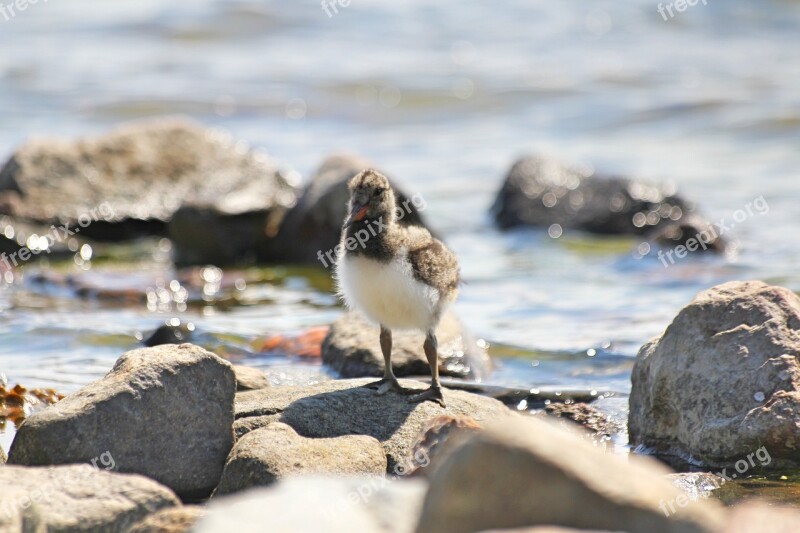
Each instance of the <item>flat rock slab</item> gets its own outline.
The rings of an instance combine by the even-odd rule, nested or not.
[[[630,397],[629,430],[631,443],[651,452],[687,458],[709,466],[728,467],[728,473],[736,474],[800,463],[800,359],[800,299],[791,290],[755,282],[729,282],[702,292],[680,312],[663,334],[644,345],[638,353],[632,373],[632,389]]]
[[[473,432],[437,466],[429,478],[430,482],[417,533],[464,533],[495,529],[551,525],[578,529],[618,531],[633,533],[710,533],[723,523],[722,506],[707,501],[677,504],[671,514],[660,508],[686,497],[663,477],[670,471],[652,459],[637,457],[625,458],[606,453],[575,433],[535,418],[513,417],[487,426],[481,431]]]
[[[383,376],[384,362],[379,339],[379,328],[369,322],[359,313],[349,311],[342,315],[332,326],[322,345],[322,361],[345,378],[372,376]],[[452,311],[447,311],[437,331],[440,374],[444,376],[478,379],[486,376],[491,369],[491,361],[486,350],[468,333]],[[422,333],[410,331],[393,331],[392,365],[396,376],[430,375],[430,369],[423,348],[425,337]]]
[[[348,435],[332,438],[308,438],[300,436],[288,425],[277,422],[266,427],[249,432],[237,441],[227,460],[223,474],[215,495],[228,494],[256,486],[266,486],[291,475],[361,474],[384,475],[387,468],[387,461],[381,443],[372,437],[361,435]]]
[[[208,496],[218,483],[228,454],[233,444],[233,406],[236,384],[231,364],[197,346],[186,344],[161,346],[130,351],[119,358],[114,367],[105,377],[86,386],[52,406],[30,416],[20,428],[12,444],[9,456],[9,463],[33,466],[91,462],[110,457],[117,471],[145,475],[171,488],[183,498],[192,499]]]
[[[228,531],[239,533],[255,533],[270,532],[293,533],[319,532],[332,533],[414,533],[426,485],[421,480],[405,480],[393,481],[388,478],[364,476],[330,477],[311,476],[284,480],[268,488],[260,488],[229,496],[212,499],[207,514],[193,530],[197,533],[216,533]]]
[[[0,466],[0,530],[26,532],[93,532],[102,533],[127,532],[132,525],[148,515],[161,509],[180,505],[179,500],[171,490],[143,476],[112,473],[85,464],[53,467]]]
[[[496,400],[461,391],[445,390],[446,409],[433,402],[411,403],[406,396],[395,393],[380,396],[373,390],[362,387],[372,379],[351,379],[330,381],[303,387],[281,387],[238,393],[236,399],[236,434],[243,434],[276,421],[289,425],[301,436],[315,438],[332,438],[347,435],[369,435],[382,443],[386,454],[388,473],[404,473],[409,465],[404,464],[412,449],[416,438],[429,420],[441,415],[470,416],[478,422],[512,416],[508,408]],[[409,380],[401,380],[403,387],[425,389],[421,383]]]
[[[231,216],[280,208],[284,210],[295,204],[296,192],[289,176],[279,171],[275,162],[267,156],[253,152],[224,133],[210,129],[187,119],[161,118],[133,122],[96,137],[73,139],[33,139],[19,148],[0,171],[0,212],[28,221],[48,224],[69,223],[76,228],[87,216],[92,220],[80,233],[101,238],[134,237],[139,229],[142,233],[165,231],[165,225],[180,207],[209,208],[220,214]]]

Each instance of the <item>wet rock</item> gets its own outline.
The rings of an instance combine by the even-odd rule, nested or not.
[[[313,476],[287,479],[267,488],[260,488],[229,496],[213,499],[209,506],[207,515],[196,525],[195,533],[217,533],[221,531],[234,531],[238,533],[260,533],[266,531],[294,532],[359,533],[414,533],[426,484],[420,480],[393,481],[385,477],[357,476],[329,478]]]
[[[725,526],[718,531],[722,533],[795,533],[800,530],[800,512],[795,508],[774,506],[758,501],[752,501],[734,507],[729,514]]]
[[[684,215],[679,221],[673,223],[661,224],[646,236],[652,245],[651,250],[654,254],[659,250],[670,250],[680,246],[685,246],[691,253],[707,251],[717,253],[724,253],[729,243],[718,233],[715,225],[695,214]],[[670,258],[671,264],[675,262],[678,258]]]
[[[600,175],[591,170],[566,165],[554,159],[533,155],[522,158],[513,165],[491,209],[497,225],[502,229],[528,225],[548,227],[557,224],[564,230],[571,229],[600,234],[644,235],[656,228],[674,223],[695,210],[694,206],[676,194],[670,188],[623,177]]]
[[[684,492],[693,501],[709,498],[714,492],[725,484],[725,479],[715,474],[702,472],[694,472],[690,473],[679,473],[667,475],[667,479],[672,482],[674,486]]]
[[[370,161],[356,155],[348,154],[336,154],[327,158],[321,165],[305,188],[298,202],[289,212],[283,221],[277,239],[281,247],[276,251],[278,260],[319,265],[330,268],[332,262],[327,259],[322,264],[317,253],[321,251],[323,257],[338,244],[349,196],[346,183],[360,171],[373,166]],[[426,226],[419,213],[426,207],[422,196],[410,196],[398,188],[395,180],[390,180],[397,196],[397,205],[403,209],[404,216],[400,220],[400,224]]]
[[[116,471],[143,474],[170,487],[182,498],[191,500],[208,496],[219,481],[226,458],[233,444],[233,404],[236,384],[232,365],[213,354],[196,346],[185,344],[135,350],[124,354],[105,377],[86,386],[52,406],[29,417],[19,429],[9,452],[9,463],[35,466],[88,462],[105,453],[114,458]]]
[[[604,413],[589,405],[580,403],[552,403],[544,407],[544,409],[538,416],[546,417],[559,420],[568,421],[581,427],[587,430],[593,435],[602,439],[607,439],[620,431],[619,425],[615,423]]]
[[[53,531],[120,533],[127,532],[132,525],[144,517],[160,509],[177,506],[180,502],[173,492],[152,480],[136,475],[127,475],[103,471],[86,464],[43,468],[33,468],[7,465],[0,468],[0,531],[34,532]]]
[[[740,475],[764,467],[776,467],[784,463],[797,464],[800,460],[800,435],[797,431],[800,415],[800,300],[792,291],[758,282],[730,282],[702,292],[680,312],[663,334],[644,345],[638,354],[632,375],[632,390],[630,398],[629,430],[631,443],[653,452],[687,458],[707,465],[734,466]]]
[[[378,327],[371,324],[360,314],[346,311],[332,326],[322,345],[322,361],[344,377],[382,376],[384,365],[383,356],[380,347]],[[491,369],[491,362],[487,352],[463,327],[453,312],[448,311],[437,330],[440,375],[477,379],[485,377]],[[396,376],[430,375],[430,369],[423,350],[424,334],[412,331],[398,331],[393,333],[392,365]]]
[[[236,394],[236,429],[239,435],[277,421],[290,425],[300,436],[312,438],[331,438],[347,435],[366,435],[376,438],[382,443],[388,459],[388,471],[392,473],[409,471],[409,466],[403,462],[408,457],[417,436],[428,421],[438,415],[470,416],[480,423],[485,420],[514,415],[502,404],[496,400],[460,391],[445,390],[446,409],[433,402],[411,403],[407,397],[394,393],[378,396],[374,390],[363,388],[371,379],[332,380],[303,387],[277,387]],[[418,381],[400,380],[404,387],[425,388]]]
[[[211,209],[217,216],[216,223],[187,233],[181,225],[169,229],[181,257],[192,258],[196,248],[201,251],[209,246],[209,241],[222,232],[228,217],[267,216],[283,212],[294,204],[296,193],[289,177],[278,170],[276,164],[266,156],[254,153],[224,134],[185,119],[162,118],[133,122],[96,137],[70,140],[50,139],[32,139],[16,151],[0,172],[0,212],[25,221],[49,225],[68,224],[71,230],[98,240],[115,240],[153,234],[165,234],[167,222],[181,209]],[[220,244],[244,237],[231,231]],[[243,230],[234,223],[229,229]]]
[[[451,416],[443,415],[430,420],[422,430],[416,440],[410,454],[406,459],[405,464],[410,465],[412,470],[403,475],[425,475],[436,468],[446,455],[448,449],[452,449],[459,442],[468,435],[482,428],[473,418],[466,416]]]
[[[239,365],[233,365],[237,386],[237,392],[261,389],[269,387],[270,383],[266,374],[260,370],[250,367]]]
[[[153,332],[148,338],[143,341],[143,344],[148,347],[158,346],[168,344],[183,344],[191,341],[194,329],[193,324],[181,323],[168,323],[162,325]]]
[[[189,533],[193,527],[205,514],[205,510],[203,507],[191,505],[163,509],[147,517],[133,526],[127,533]]]
[[[359,474],[383,475],[386,471],[387,462],[381,443],[374,438],[362,435],[348,435],[332,438],[308,438],[300,436],[288,425],[277,422],[266,427],[249,432],[237,442],[229,456],[215,496],[237,492],[254,486],[266,486],[286,477],[298,475]]]
[[[419,533],[469,532],[496,529],[548,525],[576,528],[649,533],[664,532],[712,532],[722,521],[721,506],[712,502],[697,502],[675,505],[675,512],[665,513],[661,507],[676,499],[687,498],[662,477],[669,471],[654,460],[638,457],[625,458],[605,453],[575,433],[534,418],[517,417],[485,426],[484,430],[473,434],[446,458],[432,475],[418,528]]]

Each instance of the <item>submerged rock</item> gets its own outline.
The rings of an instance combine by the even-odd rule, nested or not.
[[[105,377],[86,386],[52,406],[29,417],[20,428],[12,444],[9,456],[10,463],[34,466],[89,462],[105,453],[112,457],[117,471],[143,474],[168,486],[184,499],[194,499],[208,496],[218,483],[228,454],[233,444],[233,406],[236,384],[233,369],[228,362],[197,346],[186,344],[134,350],[124,354]]]
[[[181,506],[163,509],[147,517],[133,526],[127,533],[189,533],[197,522],[205,515],[205,511],[204,507],[193,505]]]
[[[227,531],[239,533],[260,533],[267,531],[286,533],[316,532],[335,533],[413,533],[426,486],[421,480],[392,481],[384,476],[368,476],[324,477],[313,476],[287,479],[267,488],[260,488],[229,496],[212,499],[207,514],[193,530],[197,533],[216,533]]]
[[[238,436],[279,421],[291,426],[300,436],[312,438],[333,438],[345,435],[369,435],[381,442],[387,457],[388,473],[403,473],[411,470],[410,465],[404,464],[420,431],[430,419],[440,415],[469,416],[479,422],[513,415],[503,404],[495,400],[460,391],[444,390],[447,409],[433,402],[411,403],[406,396],[395,393],[380,396],[373,390],[362,387],[372,379],[332,380],[303,387],[278,387],[239,393],[236,398],[236,421],[234,427]],[[404,387],[424,388],[420,382],[400,380]]]
[[[534,155],[522,158],[513,165],[491,209],[497,224],[502,230],[527,225],[548,227],[558,225],[560,230],[572,229],[601,234],[645,235],[655,229],[673,225],[683,220],[685,216],[695,211],[695,207],[667,187],[655,185],[629,178],[600,175],[589,169],[568,166],[554,159]]]
[[[54,139],[33,139],[18,149],[0,171],[0,212],[28,222],[62,225],[98,240],[116,240],[166,232],[166,225],[180,209],[206,210],[215,213],[215,224],[199,228],[187,228],[179,224],[170,228],[180,258],[201,260],[213,241],[222,249],[234,240],[246,242],[244,227],[235,223],[238,217],[249,217],[263,222],[259,228],[249,228],[251,237],[264,234],[264,220],[282,213],[294,204],[297,195],[290,177],[278,170],[274,160],[251,151],[225,134],[185,119],[162,118],[132,122],[99,136],[68,140]],[[238,233],[226,233],[225,229],[236,229]]]
[[[662,477],[669,471],[652,459],[636,457],[625,458],[605,453],[574,433],[533,418],[517,417],[487,426],[484,430],[472,434],[433,472],[417,532],[460,533],[544,525],[638,533],[682,533],[714,531],[722,522],[722,507],[709,501],[674,505],[674,510],[663,510],[669,503],[686,497]]]
[[[145,346],[150,347],[158,346],[168,344],[183,344],[191,341],[194,330],[194,325],[190,323],[168,323],[160,326],[146,339],[142,342]]]
[[[339,242],[342,225],[345,218],[349,195],[347,184],[350,179],[362,170],[373,166],[370,161],[358,155],[346,154],[336,154],[325,159],[304,190],[298,202],[288,213],[282,223],[276,240],[279,246],[275,251],[277,260],[318,265],[330,268],[335,257],[332,251]],[[419,213],[427,207],[421,195],[408,195],[398,188],[395,180],[390,180],[397,196],[397,204],[404,216],[399,219],[400,224],[426,226]],[[326,252],[331,252],[330,256],[326,257]],[[319,260],[321,251],[323,260]]]
[[[359,313],[347,312],[334,322],[322,345],[322,361],[344,377],[383,376],[384,361],[380,345],[378,327],[371,324]],[[453,312],[449,311],[444,316],[437,331],[440,375],[476,379],[484,378],[491,370],[491,362],[487,352],[465,330]],[[396,376],[430,375],[430,369],[422,347],[425,337],[422,333],[410,331],[393,331],[392,364]]]
[[[383,475],[386,471],[386,457],[380,442],[374,438],[363,435],[345,435],[333,438],[308,438],[300,436],[288,425],[276,422],[266,427],[249,432],[237,441],[227,460],[223,474],[214,496],[235,492],[252,487],[269,485],[279,480],[293,475],[362,474]]]
[[[161,509],[179,505],[179,500],[172,491],[152,480],[138,475],[127,475],[103,471],[86,464],[43,468],[34,468],[7,465],[0,468],[0,531],[30,532],[61,531],[80,532],[127,533],[132,525],[148,515]]]
[[[800,463],[800,371],[800,299],[790,290],[757,282],[729,282],[701,293],[680,312],[663,334],[644,345],[638,354],[632,374],[632,389],[630,399],[629,430],[631,444],[640,445],[653,452],[687,458],[707,465],[735,467],[739,475],[761,468]]]

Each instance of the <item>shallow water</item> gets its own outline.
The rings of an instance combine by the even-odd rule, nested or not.
[[[800,3],[791,1],[701,3],[665,22],[652,2],[511,1],[499,9],[491,3],[356,0],[329,19],[317,2],[259,2],[206,0],[191,2],[73,0],[35,4],[0,27],[0,155],[34,135],[77,135],[102,131],[123,120],[164,113],[184,113],[232,132],[307,176],[329,152],[344,149],[365,154],[427,202],[426,217],[459,254],[466,283],[456,308],[468,326],[504,358],[489,382],[527,387],[586,388],[618,393],[607,409],[622,419],[633,357],[642,342],[661,331],[696,292],[728,279],[760,279],[800,290],[795,209],[800,193],[800,55]],[[289,270],[268,281],[248,285],[237,298],[211,298],[202,305],[125,305],[81,299],[58,285],[34,283],[32,274],[47,267],[33,264],[23,280],[0,290],[0,371],[8,381],[71,391],[107,372],[119,354],[163,322],[175,317],[194,323],[202,343],[255,366],[269,368],[275,382],[303,382],[328,376],[314,361],[256,353],[246,348],[251,339],[273,333],[290,333],[332,321],[341,311],[317,275]],[[713,220],[732,220],[735,212],[762,195],[770,212],[746,218],[725,235],[736,243],[736,252],[724,258],[690,257],[667,269],[656,259],[636,260],[634,239],[604,239],[570,232],[554,240],[543,229],[500,233],[491,226],[487,211],[506,171],[517,156],[530,151],[546,152],[608,171],[672,182]],[[157,245],[99,252],[119,259],[58,268],[112,288],[168,287],[175,274]],[[6,430],[0,441],[7,450],[12,434]]]

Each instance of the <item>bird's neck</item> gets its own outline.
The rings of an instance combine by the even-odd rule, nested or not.
[[[378,260],[390,260],[393,254],[391,243],[394,241],[395,234],[398,229],[397,222],[391,217],[385,215],[374,219],[366,218],[353,224],[344,230],[342,236],[341,245],[345,253],[350,255],[367,257]]]

